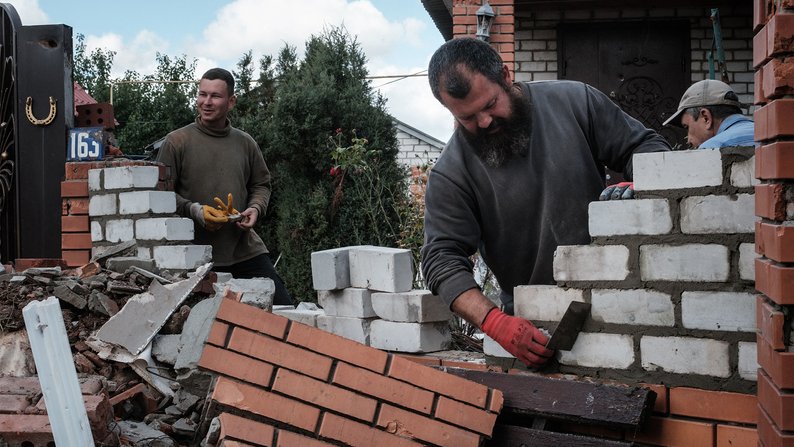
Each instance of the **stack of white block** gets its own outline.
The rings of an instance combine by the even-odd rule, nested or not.
[[[353,246],[314,252],[311,257],[313,286],[318,292],[318,301],[325,313],[316,317],[317,328],[384,350],[404,352],[431,352],[445,349],[452,340],[448,325],[451,313],[441,299],[426,290],[413,290],[413,265],[410,250],[371,246]]]
[[[159,172],[157,166],[126,166],[88,170],[89,192],[89,214],[91,221],[91,236],[94,247],[135,240],[138,246],[138,258],[153,259],[156,266],[163,269],[180,270],[192,270],[211,261],[211,246],[189,244],[195,235],[192,219],[176,216],[176,196],[173,191],[158,191]]]

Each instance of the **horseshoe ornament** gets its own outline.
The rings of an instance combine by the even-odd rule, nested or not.
[[[26,101],[25,110],[26,116],[30,123],[36,126],[46,126],[52,123],[56,117],[57,107],[57,102],[51,95],[49,98],[50,109],[47,117],[43,119],[37,119],[34,115],[32,109],[32,104],[33,100],[31,96],[27,96]]]

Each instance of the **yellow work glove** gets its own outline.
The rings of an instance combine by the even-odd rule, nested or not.
[[[238,213],[240,212],[233,207],[233,196],[231,192],[227,196],[227,201],[226,205],[220,198],[216,197],[215,196],[214,200],[217,205],[217,209],[224,213],[225,216],[240,214]]]
[[[195,202],[190,205],[190,212],[192,219],[202,227],[209,231],[215,231],[221,228],[224,223],[228,222],[228,218],[223,212],[208,205],[202,205]]]

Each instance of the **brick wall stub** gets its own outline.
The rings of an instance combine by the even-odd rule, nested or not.
[[[755,258],[755,267],[756,277],[755,286],[758,291],[764,294],[774,302],[780,305],[794,305],[794,267],[780,264],[765,258]]]
[[[794,431],[794,394],[789,391],[784,391],[777,387],[765,373],[761,372],[759,375],[758,386],[758,404],[764,411],[779,429],[787,431]]]
[[[794,179],[794,142],[790,141],[775,141],[763,145],[756,150],[756,177],[769,180],[774,179]]]
[[[421,442],[439,446],[480,445],[484,436],[489,436],[501,405],[492,406],[492,402],[502,402],[501,392],[415,363],[287,319],[227,298],[222,303],[200,363],[201,367],[219,374],[206,415],[229,411],[280,426],[282,432],[294,432],[320,440],[325,439],[350,445],[417,445]],[[224,361],[242,359],[240,368],[229,367]],[[264,377],[257,370],[267,372]]]

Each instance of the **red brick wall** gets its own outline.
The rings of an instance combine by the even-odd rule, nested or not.
[[[754,19],[753,62],[755,69],[755,104],[760,106],[755,115],[755,137],[762,144],[756,151],[756,177],[763,181],[756,188],[756,215],[762,219],[756,226],[756,251],[762,256],[756,260],[756,288],[760,293],[757,308],[757,336],[758,362],[761,368],[758,375],[758,428],[759,446],[794,446],[794,357],[790,335],[792,308],[794,299],[794,227],[787,227],[794,219],[792,208],[794,204],[794,142],[789,141],[794,135],[794,60],[794,0],[754,0]]]
[[[490,34],[489,42],[499,53],[505,63],[509,68],[512,75],[515,70],[515,33],[514,0],[488,0],[494,11],[495,15]],[[477,28],[477,21],[476,12],[482,5],[482,0],[454,0],[453,7],[453,37],[475,37]]]
[[[484,438],[490,436],[504,399],[501,392],[430,368],[405,358],[393,355],[247,305],[226,297],[222,302],[198,366],[217,375],[207,415],[221,414],[222,439],[248,442],[258,445],[328,445],[321,440],[353,446],[407,446],[430,445],[457,447],[478,446]],[[244,419],[225,414],[243,415]],[[253,436],[264,437],[256,441]]]

